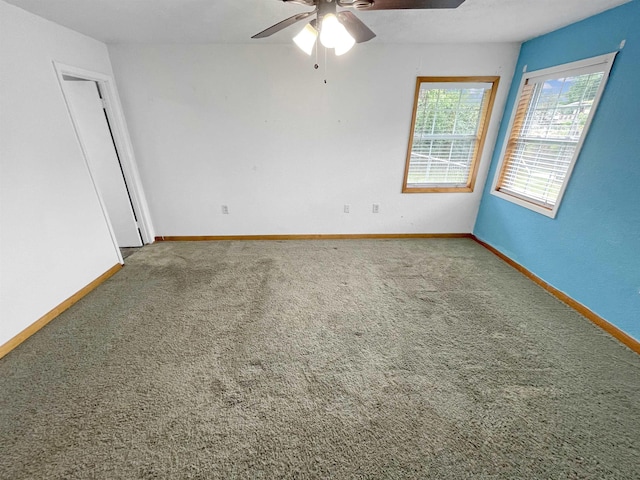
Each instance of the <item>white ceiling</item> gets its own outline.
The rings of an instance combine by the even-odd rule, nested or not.
[[[279,21],[296,13],[311,9],[277,0],[5,0],[23,9],[107,43],[289,43],[292,37],[304,25],[290,27],[266,39],[250,40],[252,35]],[[355,12],[378,36],[371,42],[386,43],[456,43],[479,42],[521,42],[625,3],[631,0],[467,0],[456,10],[408,10]]]

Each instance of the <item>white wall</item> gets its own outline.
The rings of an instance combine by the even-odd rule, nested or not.
[[[330,57],[324,85],[324,68],[313,70],[313,61],[293,45],[269,45],[257,43],[253,45],[175,45],[169,46],[109,45],[109,51],[157,235],[177,235],[361,233],[464,233],[472,231],[500,118],[519,49],[515,44],[470,45],[408,45],[360,44],[342,58]],[[485,146],[475,192],[447,194],[401,194],[416,76],[465,75],[497,75],[502,77]],[[380,203],[380,214],[372,214],[372,203]],[[221,204],[229,205],[229,215],[221,215]],[[343,214],[343,204],[351,204],[351,214]]]
[[[105,45],[0,1],[0,309],[0,346],[117,263],[118,258],[70,120],[54,70],[52,60],[111,75],[108,53]]]

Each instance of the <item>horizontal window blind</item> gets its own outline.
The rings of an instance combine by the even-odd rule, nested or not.
[[[465,82],[437,82],[421,82],[417,92],[405,184],[405,188],[456,187],[468,187],[478,153],[480,141],[484,132],[494,83],[473,81]]]
[[[603,64],[586,72],[566,70],[555,75],[538,78],[533,77],[526,79],[521,91],[505,151],[497,188],[501,192],[518,197],[547,209],[552,209],[556,204],[578,153],[578,149],[590,119],[604,79],[610,65]]]
[[[447,139],[420,138],[418,142],[414,142],[411,154],[408,183],[412,185],[446,185],[465,186],[468,179],[476,141],[475,137],[460,137],[462,138]]]

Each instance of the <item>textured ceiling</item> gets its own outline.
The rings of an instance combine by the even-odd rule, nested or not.
[[[252,35],[285,18],[308,8],[275,0],[5,0],[23,9],[107,43],[288,43],[303,24],[290,27],[266,39],[250,40]],[[467,0],[456,10],[408,10],[359,12],[355,13],[378,35],[372,42],[383,43],[456,43],[479,42],[521,42],[625,3],[630,0]]]

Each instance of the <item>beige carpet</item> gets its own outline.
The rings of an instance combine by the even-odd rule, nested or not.
[[[158,243],[131,254],[123,270],[0,361],[0,479],[20,479],[398,478],[477,479],[625,479],[640,478],[640,358],[469,239]]]

